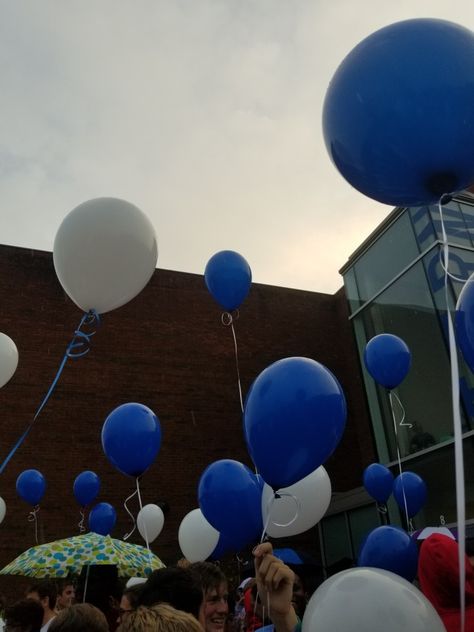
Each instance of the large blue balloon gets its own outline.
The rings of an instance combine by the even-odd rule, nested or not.
[[[227,550],[238,551],[250,543],[258,543],[263,530],[261,506],[262,489],[256,477],[249,468],[236,460],[224,459],[215,462],[208,466],[201,476],[198,488],[198,496],[200,508],[207,521],[220,532],[223,544]]]
[[[358,566],[373,567],[390,571],[405,578],[412,583],[417,573],[418,549],[415,541],[403,530],[397,527],[387,525],[378,527],[369,533],[362,546],[358,559]]]
[[[244,413],[244,428],[249,451],[259,473],[265,482],[275,490],[292,485],[314,471],[329,458],[341,439],[345,426],[347,412],[344,394],[337,380],[329,370],[319,363],[309,358],[293,357],[278,361],[266,368],[255,380],[247,396]]]
[[[73,486],[73,493],[79,505],[84,507],[94,501],[98,494],[100,489],[100,479],[96,473],[92,471],[84,471],[76,477]]]
[[[381,334],[374,337],[367,343],[364,354],[364,359],[366,367],[370,374],[377,383],[389,389],[397,387],[404,379],[408,373],[411,365],[411,353],[405,342],[400,338],[391,334]]]
[[[213,297],[225,310],[230,311],[234,310],[239,307],[248,294],[251,286],[252,277],[250,268],[246,260],[239,253],[229,250],[225,250],[217,253],[211,257],[206,266],[204,275],[207,288],[210,293]]]
[[[38,505],[44,495],[46,488],[46,481],[42,473],[34,469],[30,469],[22,472],[18,477],[16,483],[16,489],[19,496],[28,503],[33,506]]]
[[[422,508],[425,505],[427,497],[427,487],[425,482],[420,476],[413,472],[406,471],[395,478],[393,489],[393,495],[403,514],[405,511],[405,499],[406,501],[406,507],[409,518],[415,516]]]
[[[141,475],[148,469],[155,459],[161,446],[161,431],[158,418],[148,407],[137,403],[128,403],[120,406],[110,413],[103,425],[102,434],[102,444],[104,452],[110,461],[118,470],[127,475],[137,477]]]
[[[457,341],[465,361],[473,373],[474,371],[474,277],[472,276],[464,286],[459,296],[456,308],[455,316],[456,332]]]
[[[101,535],[109,535],[115,526],[116,520],[116,512],[114,508],[110,503],[102,502],[94,506],[89,513],[88,522],[90,530]]]
[[[391,471],[383,465],[379,463],[372,463],[364,470],[363,477],[363,483],[366,490],[377,502],[386,503],[391,494],[393,489],[394,477]]]
[[[474,33],[459,25],[439,19],[413,19],[396,23],[378,30],[358,44],[341,63],[328,87],[323,110],[323,130],[326,146],[333,162],[346,180],[365,195],[392,206],[417,206],[436,202],[442,194],[464,189],[474,181],[474,109]]]

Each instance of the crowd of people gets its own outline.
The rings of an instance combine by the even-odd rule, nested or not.
[[[119,580],[116,567],[96,566],[85,568],[75,584],[70,578],[57,583],[50,579],[38,581],[30,585],[23,598],[4,609],[4,632],[150,632],[155,630],[166,632],[299,632],[308,597],[301,580],[290,567],[274,556],[271,543],[262,543],[254,549],[254,577],[247,577],[230,595],[228,581],[220,566],[210,562],[187,563],[154,571],[146,580],[130,580],[124,589]],[[418,577],[420,588],[436,609],[448,632],[457,632],[460,628],[458,546],[455,541],[443,535],[433,534],[421,546]],[[474,568],[466,555],[466,630],[474,630]]]

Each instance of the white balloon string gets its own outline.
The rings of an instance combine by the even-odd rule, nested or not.
[[[84,507],[81,507],[81,508],[79,511],[81,518],[79,523],[78,524],[80,534],[84,533],[86,530],[85,525],[84,527],[85,519],[85,515],[84,510],[83,512]]]
[[[148,554],[150,569],[152,568],[152,557],[149,540],[147,530],[146,520],[147,519],[143,518],[143,524],[144,529],[146,546]],[[136,490],[137,492],[140,511],[142,511],[143,508],[141,496],[139,482],[139,476],[136,479]],[[142,516],[143,517],[143,513]]]
[[[401,414],[401,419],[398,423],[399,427],[404,427],[413,428],[413,424],[409,423],[410,422],[405,422],[406,413],[402,403],[400,399],[397,394],[393,391],[390,391],[390,397],[393,398],[393,402],[396,402],[400,410]],[[391,401],[392,409],[394,411],[394,407]]]
[[[448,280],[449,258],[449,246],[443,218],[442,204],[443,196],[438,203],[441,222],[443,243],[443,255],[445,276],[444,280],[445,290],[446,312],[448,323],[449,346],[451,373],[454,440],[455,462],[456,495],[459,557],[459,582],[461,613],[461,632],[465,630],[465,492],[463,446],[462,427],[460,409],[459,374],[458,360],[454,330],[450,309]]]
[[[135,488],[135,490],[132,494],[128,496],[124,502],[124,507],[126,511],[130,517],[133,523],[133,527],[131,531],[127,533],[123,536],[123,540],[127,540],[134,532],[136,528],[136,523],[135,518],[131,511],[129,510],[128,505],[127,503],[137,494],[137,490]]]
[[[30,522],[34,522],[35,542],[38,546],[39,543],[38,538],[38,522],[37,515],[40,510],[40,506],[39,505],[35,505],[32,510],[29,514],[28,517],[28,521]]]
[[[236,366],[237,379],[241,412],[244,413],[243,399],[239,366],[238,351],[237,339],[234,326],[234,320],[238,319],[239,315],[239,311],[235,310],[233,315],[228,312],[224,312],[221,316],[221,321],[224,326],[230,326],[232,331],[234,346],[234,350]]]
[[[287,527],[291,525],[298,519],[301,506],[299,499],[291,493],[279,491],[275,493],[274,497],[270,500],[277,501],[285,497],[290,498],[294,501],[295,507],[295,513],[289,521],[285,523],[279,523],[272,520],[270,521],[274,526],[283,528]],[[271,510],[275,509],[275,504],[272,502]],[[269,511],[269,515],[272,513]]]
[[[272,507],[275,500],[275,495],[273,495],[270,499],[267,504],[267,514],[262,533],[260,541],[260,543],[263,543],[265,539],[268,526],[270,522],[271,512]]]
[[[397,451],[397,459],[400,477],[405,514],[407,524],[407,528],[410,534],[413,533],[413,525],[411,520],[408,514],[407,502],[404,484],[400,450],[399,446],[398,431],[398,425],[396,420],[396,416],[394,406],[394,400],[392,397],[392,392],[390,389],[388,392],[391,409],[392,419],[394,428],[396,449]]]

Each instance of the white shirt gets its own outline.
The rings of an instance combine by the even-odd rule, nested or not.
[[[40,628],[40,632],[46,632],[51,624],[55,617],[53,617],[45,624]]]

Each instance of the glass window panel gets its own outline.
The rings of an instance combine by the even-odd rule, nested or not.
[[[473,228],[471,215],[468,211],[469,205],[462,205],[453,199],[449,204],[443,206],[443,219],[445,229],[449,244],[454,244],[472,247],[473,244],[471,240],[468,225]],[[432,205],[430,209],[431,214],[437,235],[439,240],[443,239],[441,222],[438,205]],[[466,212],[461,211],[464,206],[466,208]]]
[[[429,206],[417,208],[412,208],[408,211],[411,217],[413,227],[419,247],[422,252],[428,248],[438,239],[433,223]]]
[[[361,305],[361,301],[359,299],[359,295],[354,270],[355,269],[351,268],[343,275],[346,296],[349,302],[350,312],[352,313],[358,309]]]
[[[327,568],[345,558],[352,558],[352,551],[345,513],[340,513],[324,518],[321,522],[326,569]]]
[[[352,542],[355,558],[357,558],[359,554],[361,545],[370,531],[381,525],[380,516],[375,504],[369,505],[357,508],[349,512],[349,520]]]

